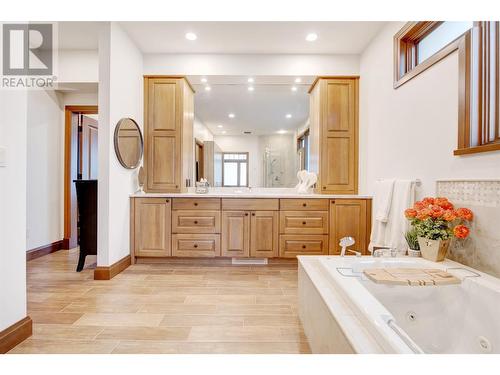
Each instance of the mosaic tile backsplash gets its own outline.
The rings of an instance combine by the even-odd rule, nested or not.
[[[475,214],[470,237],[463,242],[453,241],[449,249],[448,258],[500,278],[500,180],[482,180],[446,181],[437,181],[436,196],[445,196],[458,207],[469,207]]]

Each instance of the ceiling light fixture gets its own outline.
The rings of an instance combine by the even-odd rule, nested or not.
[[[217,128],[223,128],[223,125],[217,125]]]
[[[292,115],[290,114],[286,114],[286,116],[284,116],[288,119],[292,118]]]
[[[233,113],[229,113],[228,116],[230,118],[234,118],[235,116],[235,114]]]
[[[306,37],[306,41],[311,42],[316,41],[318,37],[319,36],[315,33],[308,33]]]
[[[295,79],[295,83],[301,83],[301,81],[302,81],[300,77],[298,77]]]
[[[201,82],[203,83],[207,83],[207,78],[203,78],[205,77],[201,78]]]
[[[209,86],[205,86],[205,91],[210,91],[211,89],[211,87]]]
[[[248,91],[254,91],[254,87],[253,86],[249,86],[248,89]]]
[[[192,32],[189,32],[185,34],[185,38],[190,41],[195,41],[197,39],[197,35],[196,34]]]
[[[220,133],[225,134],[226,134],[226,131],[225,130]]]
[[[291,89],[291,91],[295,91],[293,92],[297,91],[297,87],[296,86],[292,86]]]
[[[285,134],[288,132],[285,130],[279,130],[275,133],[280,134]]]
[[[249,82],[247,83],[253,83],[254,82],[254,78],[250,77],[250,79],[249,77],[247,81]]]

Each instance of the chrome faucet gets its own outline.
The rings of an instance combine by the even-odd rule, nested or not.
[[[346,253],[347,252],[353,253],[358,257],[362,256],[360,252],[348,249],[346,248],[355,244],[355,241],[353,237],[347,236],[349,237],[342,237],[338,245],[342,247],[340,255],[342,257],[344,257]]]

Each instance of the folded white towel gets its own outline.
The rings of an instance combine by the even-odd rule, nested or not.
[[[383,222],[387,222],[388,219],[392,201],[394,186],[395,179],[381,179],[376,182],[375,187],[375,203],[374,201],[375,209],[375,220]]]

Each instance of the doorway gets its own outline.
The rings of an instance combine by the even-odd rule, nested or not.
[[[202,178],[206,178],[204,171],[204,146],[203,142],[197,139],[195,139],[195,163],[196,169],[195,174],[196,180],[197,182],[201,180]]]
[[[98,106],[65,106],[65,144],[64,189],[64,230],[63,249],[70,249],[75,248],[78,244],[78,217],[75,185],[73,181],[79,179],[97,179],[98,175],[98,122],[97,118],[98,110]]]

